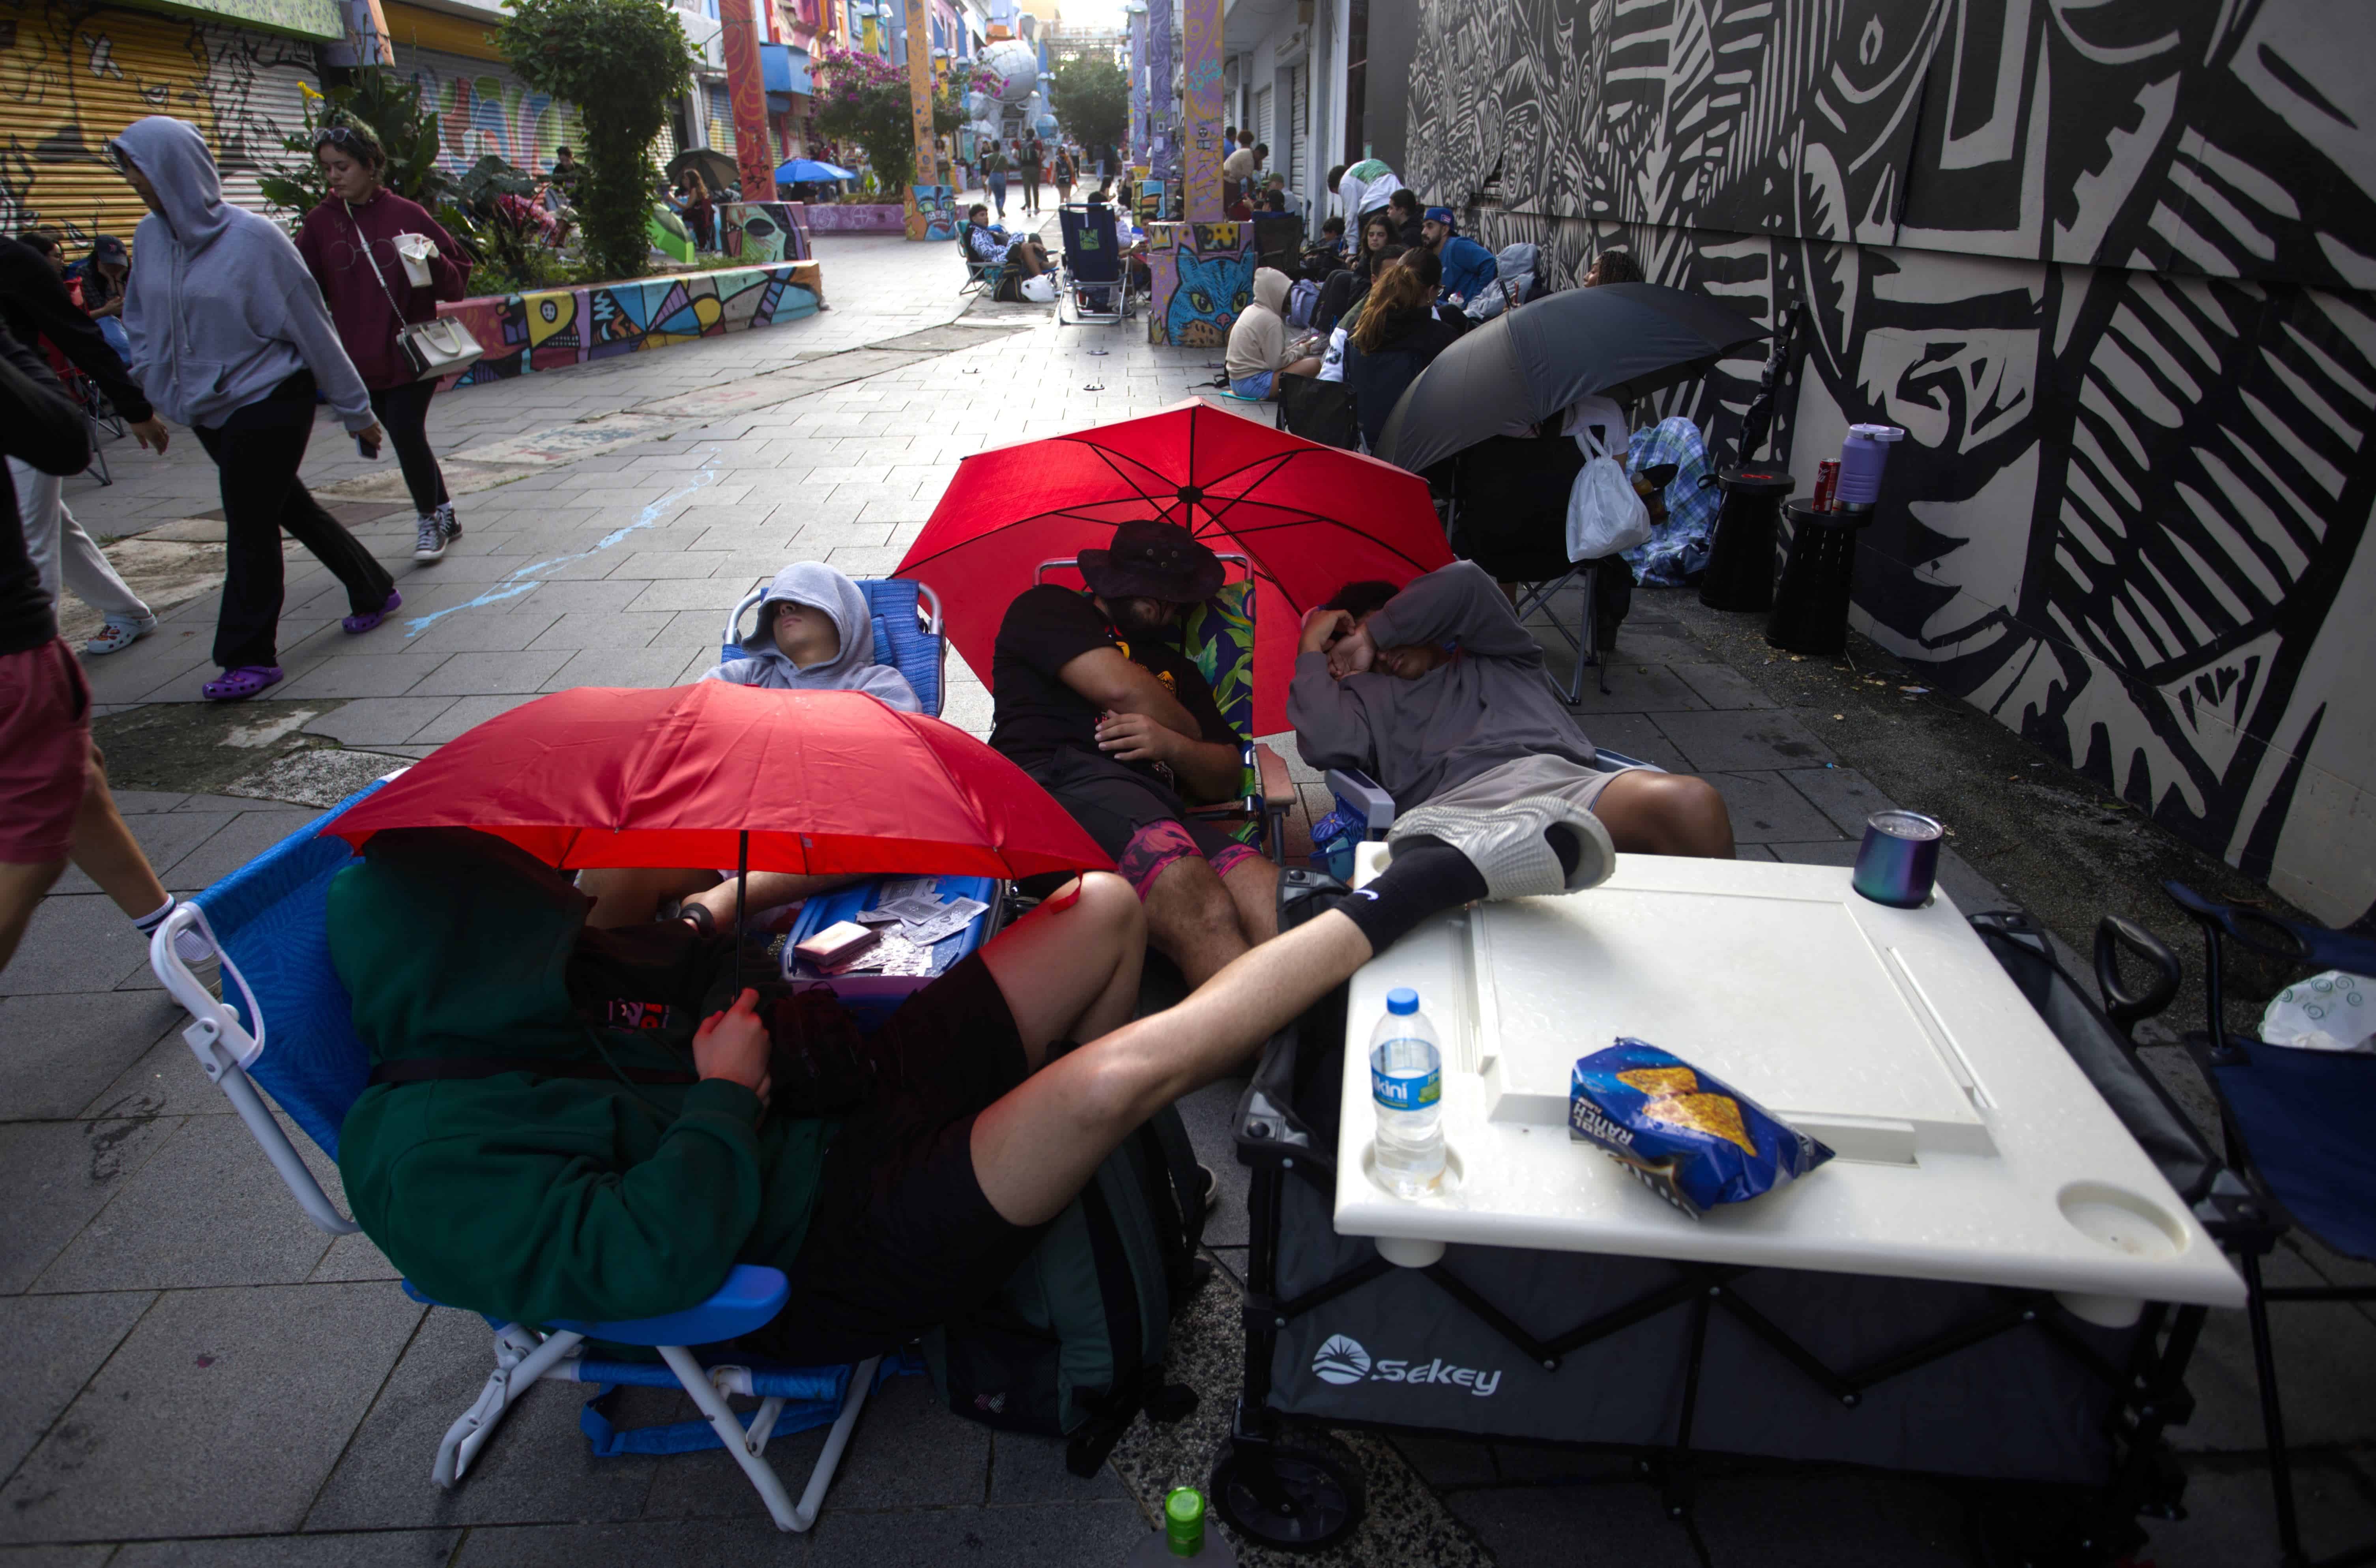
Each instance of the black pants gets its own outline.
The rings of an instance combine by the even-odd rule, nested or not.
[[[424,429],[426,411],[438,385],[434,377],[370,391],[370,403],[394,448],[416,512],[425,516],[450,500]]]
[[[392,576],[298,481],[297,473],[312,431],[312,379],[303,375],[303,401],[272,396],[267,404],[294,404],[267,417],[243,421],[262,404],[237,410],[222,428],[194,427],[199,441],[217,464],[226,521],[227,573],[213,655],[224,670],[277,663],[277,627],[285,592],[280,535],[283,530],[330,568],[347,589],[352,613],[366,613],[382,609],[394,588]]]
[[[1024,204],[1027,211],[1037,211],[1040,204],[1039,193],[1040,180],[1036,173],[1028,172],[1023,176]]]

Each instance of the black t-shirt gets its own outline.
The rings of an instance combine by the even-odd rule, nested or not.
[[[1095,732],[1100,709],[1063,682],[1058,671],[1072,659],[1099,647],[1112,647],[1154,674],[1198,723],[1201,740],[1239,746],[1243,743],[1218,709],[1211,690],[1194,664],[1177,647],[1156,639],[1124,637],[1087,594],[1044,584],[1022,593],[1010,606],[995,639],[992,676],[994,705],[993,748],[1019,761],[1053,752],[1083,752],[1099,757]],[[1156,764],[1127,764],[1151,778],[1163,778]]]

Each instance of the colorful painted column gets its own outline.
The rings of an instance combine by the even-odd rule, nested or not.
[[[741,196],[744,202],[778,200],[757,27],[752,0],[719,0],[721,39],[729,80],[729,95],[733,115]]]
[[[1148,6],[1137,0],[1128,6],[1130,34],[1129,51],[1130,121],[1125,161],[1135,161],[1145,154],[1148,138]]]
[[[1173,179],[1178,155],[1178,126],[1172,86],[1175,72],[1172,29],[1173,0],[1152,0],[1149,26],[1149,137],[1152,149],[1150,177],[1168,185]]]
[[[1223,0],[1181,0],[1186,100],[1182,138],[1184,160],[1185,216],[1190,222],[1218,222],[1224,219],[1221,179],[1223,113]]]
[[[914,148],[906,204],[906,232],[909,240],[926,240],[937,208],[938,171],[933,144],[933,86],[927,0],[905,0],[905,26]]]

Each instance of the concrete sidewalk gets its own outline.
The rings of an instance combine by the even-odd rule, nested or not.
[[[872,1406],[812,1537],[778,1538],[723,1455],[591,1460],[569,1389],[535,1390],[457,1492],[429,1486],[435,1440],[487,1374],[487,1334],[475,1317],[411,1304],[367,1240],[327,1241],[307,1226],[188,1051],[126,921],[74,873],[49,897],[0,986],[0,1330],[16,1348],[0,1375],[0,1564],[707,1562],[746,1550],[766,1561],[1111,1563],[1148,1526],[1163,1486],[1202,1482],[1235,1394],[1246,1213],[1227,1130],[1240,1085],[1215,1085],[1182,1107],[1226,1193],[1207,1237],[1221,1271],[1177,1335],[1172,1372],[1200,1389],[1201,1409],[1177,1430],[1139,1427],[1099,1478],[1072,1479],[1055,1443],[991,1431],[935,1409],[923,1379],[896,1380]],[[197,706],[215,600],[196,596],[131,652],[89,662],[125,806],[169,886],[196,891],[306,822],[286,758],[310,746],[373,754],[297,761],[365,777],[541,693],[579,684],[674,684],[713,663],[724,614],[754,581],[804,555],[865,576],[891,570],[964,456],[985,446],[1154,411],[1211,376],[1218,350],[1150,349],[1142,327],[1058,327],[1047,311],[963,307],[949,246],[829,235],[819,241],[833,311],[808,321],[439,398],[432,436],[492,481],[460,497],[466,533],[441,564],[414,564],[409,505],[360,529],[406,595],[400,616],[362,639],[339,632],[343,595],[310,558],[292,554],[280,689],[230,713]],[[1802,712],[1742,675],[1693,614],[1646,591],[1623,628],[1607,696],[1588,691],[1581,712],[1598,742],[1715,779],[1729,802],[1743,855],[1843,864],[1881,790]],[[1695,1562],[1693,1549],[1622,1460],[1505,1445],[1360,1437],[1372,1516],[1327,1562]],[[1963,1495],[1926,1479],[1740,1467],[1702,1485],[1699,1526],[1717,1563],[1971,1562]],[[2376,1326],[2350,1306],[2301,1306],[2278,1318],[2311,1539],[2330,1549],[2376,1525],[2367,1410],[2376,1406]],[[2264,1562],[2275,1554],[2240,1315],[2216,1318],[2191,1379],[2202,1408],[2176,1435],[2195,1476],[2189,1521],[2153,1528],[2160,1568]],[[119,445],[113,488],[76,481],[70,503],[95,535],[172,529],[215,507],[212,469],[185,436],[162,461]],[[323,426],[305,474],[333,498],[386,480]],[[946,718],[985,733],[989,693],[956,659]],[[1954,859],[1944,885],[1966,909],[2016,900]],[[1300,861],[1323,790],[1298,763],[1305,795],[1289,849]],[[585,421],[624,433],[585,448],[556,439]],[[2288,1251],[2279,1283],[2328,1277]],[[814,1436],[783,1444],[788,1476],[816,1448]],[[659,1398],[636,1403],[630,1420],[673,1419]]]

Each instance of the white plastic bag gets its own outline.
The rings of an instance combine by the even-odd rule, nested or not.
[[[1613,452],[1623,447],[1622,439],[1614,448],[1603,435],[1611,425],[1580,421],[1574,427],[1574,436],[1587,460],[1572,485],[1566,521],[1566,552],[1571,563],[1597,560],[1618,554],[1646,541],[1653,531],[1648,511]]]
[[[1055,277],[1050,273],[1041,273],[1024,279],[1018,286],[1018,293],[1023,300],[1031,303],[1052,303],[1057,298],[1057,286]]]
[[[2269,1044],[2306,1050],[2376,1053],[2376,980],[2332,969],[2287,988],[2268,1004],[2261,1028],[2261,1039]]]

